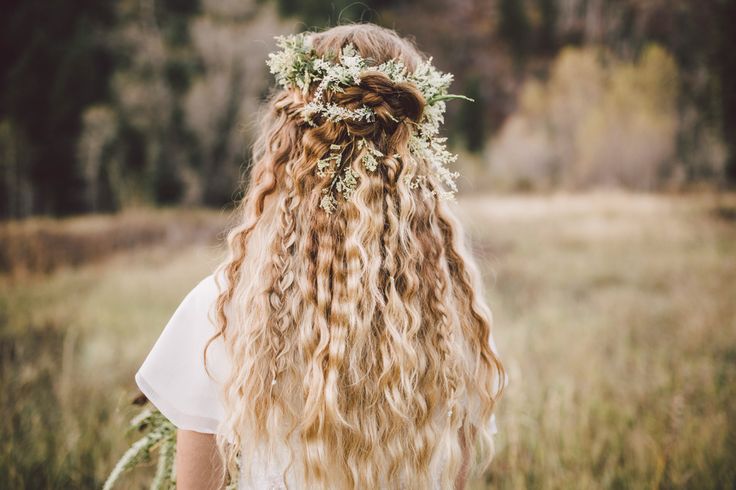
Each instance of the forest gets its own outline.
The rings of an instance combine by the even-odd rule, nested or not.
[[[736,182],[736,55],[732,21],[736,16],[734,0],[477,0],[368,1],[220,0],[120,0],[116,2],[11,0],[0,22],[0,218],[21,218],[34,215],[57,216],[158,205],[227,206],[235,200],[246,176],[257,111],[273,85],[264,62],[277,34],[370,20],[413,38],[441,69],[455,73],[454,91],[474,98],[475,104],[450,104],[446,130],[452,145],[462,156],[458,165],[470,179],[465,191],[618,188],[650,191],[732,187]]]

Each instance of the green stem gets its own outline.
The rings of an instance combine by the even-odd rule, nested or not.
[[[448,94],[444,95],[440,95],[430,98],[427,102],[428,105],[431,105],[438,101],[454,99],[461,99],[472,102],[475,102],[475,100],[466,96],[457,94]]]

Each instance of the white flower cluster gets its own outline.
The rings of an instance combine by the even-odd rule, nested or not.
[[[302,115],[307,123],[314,125],[314,119],[319,116],[332,122],[348,120],[371,122],[376,119],[373,110],[367,106],[351,109],[324,101],[324,92],[344,91],[345,87],[360,84],[361,73],[368,70],[381,72],[395,83],[406,82],[414,84],[427,102],[421,120],[414,125],[409,144],[410,151],[415,158],[427,161],[434,176],[446,188],[429,191],[441,198],[452,198],[457,190],[456,180],[459,173],[450,171],[447,166],[458,158],[446,148],[446,138],[438,137],[440,125],[444,122],[445,100],[456,98],[471,100],[466,97],[447,93],[454,76],[450,73],[442,73],[433,66],[431,58],[423,62],[410,74],[401,60],[393,59],[378,65],[371,65],[368,60],[361,57],[353,45],[346,45],[337,56],[329,57],[317,56],[311,45],[311,40],[308,33],[276,37],[280,51],[269,55],[267,63],[277,82],[286,89],[298,88],[307,96],[313,84],[317,84],[311,99],[302,110]],[[331,185],[324,192],[321,207],[329,214],[338,206],[333,190],[348,199],[357,186],[357,174],[349,168],[341,169],[342,160],[341,145],[332,145],[329,156],[318,161],[317,172],[320,176],[330,175],[332,179]],[[367,171],[376,171],[384,155],[361,137],[357,142],[359,150],[363,152],[361,159]],[[407,177],[409,185],[414,188],[424,185],[427,176]]]
[[[360,158],[365,168],[369,171],[374,171],[377,169],[380,159],[384,156],[383,153],[378,150],[364,139],[360,139],[357,143],[357,147],[359,151],[365,150],[364,155]]]

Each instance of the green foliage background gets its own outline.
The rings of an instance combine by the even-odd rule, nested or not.
[[[274,35],[307,28],[322,28],[345,22],[373,21],[415,38],[420,48],[433,55],[439,68],[456,73],[455,92],[469,94],[477,104],[451,104],[447,130],[457,148],[469,151],[471,169],[486,185],[502,185],[539,187],[550,185],[549,175],[507,171],[515,160],[495,151],[494,145],[525,145],[501,134],[515,116],[528,109],[523,102],[533,86],[553,80],[562,55],[572,49],[595,50],[610,63],[635,63],[650,46],[657,46],[675,63],[662,87],[672,96],[668,111],[672,152],[650,154],[644,149],[635,155],[610,155],[587,164],[605,167],[612,158],[631,158],[644,166],[641,182],[635,176],[610,180],[587,179],[585,186],[610,185],[639,188],[658,188],[699,184],[732,185],[736,179],[736,54],[731,18],[736,18],[736,2],[729,0],[654,2],[639,0],[508,0],[338,1],[248,0],[225,2],[186,0],[119,0],[115,2],[14,0],[7,5],[0,26],[0,217],[22,217],[34,214],[64,215],[92,211],[117,210],[139,204],[201,204],[215,206],[230,203],[238,190],[254,133],[254,116],[271,83],[263,62]],[[602,107],[596,131],[607,136],[610,111]],[[527,167],[544,167],[544,158],[530,153],[522,158]],[[580,187],[581,180],[556,179],[553,186]],[[577,174],[574,154],[559,165]],[[575,91],[584,80],[572,78],[565,89]],[[622,107],[636,105],[634,89]],[[616,137],[599,145],[616,149]]]

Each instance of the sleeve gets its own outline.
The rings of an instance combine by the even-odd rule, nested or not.
[[[204,279],[187,294],[168,322],[143,363],[135,375],[135,381],[140,389],[159,411],[173,423],[177,428],[205,433],[215,433],[224,413],[220,388],[229,368],[226,350],[221,338],[214,340],[207,351],[207,371],[204,364],[204,348],[217,330],[210,314],[218,294],[218,289],[213,274]]]

